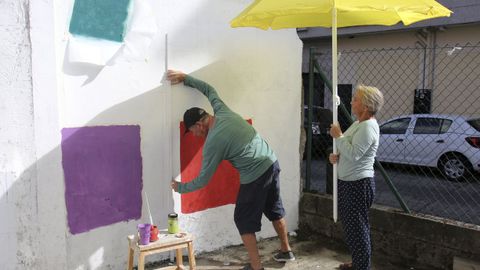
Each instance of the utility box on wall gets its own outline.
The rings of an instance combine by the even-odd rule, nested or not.
[[[415,89],[414,104],[413,114],[430,114],[431,112],[431,89]]]

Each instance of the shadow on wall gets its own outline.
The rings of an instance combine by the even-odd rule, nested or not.
[[[93,64],[85,63],[74,63],[70,62],[68,51],[67,47],[64,54],[63,68],[63,72],[71,76],[87,76],[86,80],[83,82],[82,87],[92,82],[98,76],[105,66],[101,66]]]
[[[65,203],[65,184],[63,175],[57,179],[49,179],[37,176],[37,169],[42,170],[51,167],[55,170],[62,169],[59,158],[61,154],[60,144],[31,165],[16,179],[9,180],[12,184],[0,198],[0,209],[8,209],[4,217],[8,219],[13,218],[13,224],[5,224],[12,234],[10,237],[14,238],[23,245],[47,247],[52,245],[48,243],[35,244],[40,240],[29,236],[34,232],[41,234],[45,233],[50,228],[32,227],[32,224],[38,224],[38,216],[48,211],[49,216],[55,217],[55,226],[66,229],[50,236],[52,240],[57,242],[65,236],[65,244],[67,255],[67,267],[78,270],[81,265],[72,267],[68,258],[75,258],[75,262],[86,262],[83,266],[89,269],[117,269],[119,262],[126,263],[127,255],[127,244],[126,235],[136,233],[136,224],[149,221],[144,202],[142,208],[142,218],[138,220],[131,220],[96,228],[86,232],[73,235],[68,231]],[[90,121],[84,126],[119,125],[141,125],[141,151],[143,159],[143,190],[148,190],[150,205],[154,222],[161,228],[167,228],[167,217],[173,208],[173,200],[170,185],[171,176],[160,169],[165,168],[171,153],[171,147],[169,143],[161,143],[170,141],[170,131],[166,132],[160,126],[162,116],[160,103],[163,97],[164,87],[158,87],[108,109]],[[12,251],[10,255],[17,258],[17,262],[27,269],[40,269],[38,265],[41,258],[36,257],[38,253],[34,250],[24,250],[20,249]],[[63,193],[38,194],[47,190],[48,186],[57,187]],[[38,198],[47,198],[48,201],[38,201]],[[40,183],[37,179],[48,182]],[[139,119],[129,121],[124,119]],[[89,257],[82,257],[89,253]]]

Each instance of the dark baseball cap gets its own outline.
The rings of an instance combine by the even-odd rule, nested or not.
[[[190,127],[191,127],[204,116],[208,114],[204,109],[196,107],[193,107],[184,112],[183,120],[185,128],[185,133],[187,133],[188,132]]]

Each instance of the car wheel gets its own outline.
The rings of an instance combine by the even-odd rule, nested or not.
[[[470,163],[463,155],[459,154],[449,154],[442,157],[439,163],[439,168],[445,177],[450,180],[464,180],[469,174],[471,167]]]

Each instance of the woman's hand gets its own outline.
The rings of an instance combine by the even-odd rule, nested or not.
[[[339,158],[339,154],[336,154],[330,153],[329,158],[330,163],[332,164],[336,164],[338,162]]]
[[[172,70],[168,70],[167,73],[167,79],[172,83],[170,84],[175,85],[183,82],[185,78],[186,75],[183,72],[179,71]]]
[[[333,123],[332,125],[331,123],[330,130],[330,135],[334,138],[338,138],[342,136],[343,134],[338,123]]]

